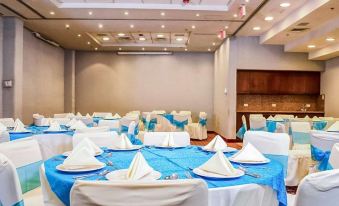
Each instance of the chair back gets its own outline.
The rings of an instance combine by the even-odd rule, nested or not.
[[[92,117],[89,117],[84,116],[80,117],[76,117],[77,120],[81,120],[84,124],[89,125],[93,124],[94,122]]]
[[[242,124],[244,127],[245,131],[247,131],[248,127],[247,128],[247,123],[245,115],[242,115]]]
[[[35,116],[37,117],[33,117],[33,124],[37,126],[49,126],[50,124],[51,118],[46,118],[42,116]]]
[[[174,114],[173,117],[173,123],[175,127],[176,127],[178,131],[183,131],[185,127],[189,122],[190,115],[186,114]]]
[[[133,115],[131,116],[126,116],[122,117],[119,121],[120,121],[120,131],[123,132],[128,132],[128,128],[130,124],[130,123],[134,121],[134,122],[139,123],[139,115]]]
[[[204,206],[208,205],[208,191],[206,183],[199,179],[192,179],[190,180],[170,180],[148,181],[116,181],[112,182],[106,181],[76,181],[71,191],[71,206],[81,205],[83,206],[100,205],[114,205],[143,206],[200,206]],[[112,194],[120,194],[118,195],[110,195]]]
[[[332,170],[321,172],[311,174],[305,177],[301,182],[298,188],[295,200],[295,205],[298,206],[331,206],[338,205],[339,183],[339,169],[335,170]]]
[[[256,131],[265,131],[266,129],[266,118],[257,116],[250,116],[250,129]]]
[[[112,113],[110,112],[94,112],[92,116],[93,117],[101,118],[105,118],[107,116],[112,116]]]
[[[61,125],[65,126],[72,120],[69,118],[52,118],[49,120],[56,122],[57,122]]]
[[[4,155],[0,153],[0,181],[1,185],[0,190],[0,205],[7,206],[19,205],[19,204],[22,200],[22,192],[18,175],[15,167],[13,163]]]
[[[1,118],[0,120],[0,124],[1,123],[7,127],[15,127],[15,122],[13,118]]]
[[[76,116],[72,113],[60,113],[58,114],[54,114],[54,116],[52,117],[57,118],[72,118]]]
[[[108,132],[110,131],[110,127],[108,126],[100,126],[96,127],[92,127],[77,129],[76,128],[75,133],[95,133]]]
[[[155,114],[164,114],[167,112],[164,110],[153,110],[152,113]]]
[[[110,132],[92,133],[77,133],[73,135],[73,148],[85,138],[89,138],[92,141],[98,146],[101,147],[106,147],[110,148],[115,145],[114,144],[115,139],[118,137],[118,133],[114,131]]]
[[[296,144],[310,144],[310,136],[311,126],[310,122],[300,121],[296,122],[291,122],[290,124],[292,135],[293,143]]]
[[[145,132],[144,137],[144,145],[157,146],[161,146],[163,141],[164,141],[168,134],[171,133],[173,134],[173,138],[174,142],[177,146],[182,146],[184,147],[190,145],[190,138],[189,133],[185,132]]]
[[[186,115],[188,116],[188,122],[189,124],[192,123],[192,112],[190,111],[180,111],[179,114]]]
[[[0,143],[7,142],[11,141],[10,140],[10,136],[8,131],[0,131]]]
[[[118,131],[120,127],[120,121],[119,119],[115,119],[109,120],[101,119],[100,121],[99,119],[98,126],[99,127],[108,127],[113,130],[117,130]]]
[[[333,169],[339,169],[339,143],[335,143],[332,148],[329,160],[329,162]]]
[[[42,163],[42,156],[40,150],[39,145],[37,141],[31,138],[26,138],[18,140],[4,143],[0,144],[0,152],[9,158],[13,163],[17,170],[20,181],[22,192],[25,193],[36,188],[40,186],[39,168]]]
[[[137,125],[135,121],[133,121],[129,124],[128,131],[127,133],[133,135],[135,134],[136,129]]]

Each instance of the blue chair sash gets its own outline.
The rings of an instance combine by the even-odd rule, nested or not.
[[[19,168],[17,168],[18,176],[19,176],[20,184],[22,189],[22,193],[25,193],[36,188],[40,186],[40,181],[39,170],[42,163],[42,161],[37,161],[39,162],[32,163],[28,165],[23,166]]]
[[[182,121],[178,121],[174,119],[173,118],[173,123],[176,127],[177,128],[182,129],[180,130],[184,130],[186,124],[187,125],[188,124],[188,120]]]
[[[327,122],[325,121],[316,121],[318,122],[313,122],[313,129],[316,130],[325,130],[323,129],[327,126]]]
[[[292,132],[293,143],[302,144],[310,144],[310,135],[309,133],[297,132]]]
[[[272,121],[267,121],[266,123],[267,131],[273,133],[276,131],[277,123],[278,122]]]
[[[144,144],[140,141],[142,140],[137,139],[135,135],[131,134],[129,134],[127,135],[129,139],[133,145],[141,145]]]
[[[247,130],[246,131],[246,127],[247,126],[243,125],[242,126],[238,131],[236,135],[238,138],[243,139],[244,138],[244,134],[245,134]]]
[[[199,124],[204,127],[205,126],[207,125],[207,119],[199,119]]]
[[[171,114],[162,114],[162,116],[168,120],[172,125],[173,123],[173,122],[174,118],[173,120],[174,116]]]
[[[330,170],[333,169],[331,165],[329,163],[329,159],[331,151],[323,151],[320,149],[312,145],[311,146],[311,151],[312,159],[319,162],[318,169],[320,171]]]
[[[121,125],[121,131],[119,132],[124,133],[128,133],[128,131],[129,127],[124,125]],[[134,131],[134,135],[137,135],[139,132],[139,125],[137,124]]]
[[[157,119],[155,118],[151,119],[149,122],[146,120],[147,119],[143,117],[142,120],[144,124],[145,128],[145,130],[150,131],[154,131],[155,127],[157,123]]]

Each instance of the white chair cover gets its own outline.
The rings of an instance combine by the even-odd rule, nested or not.
[[[191,180],[164,180],[145,182],[147,181],[116,181],[112,182],[106,181],[99,181],[95,182],[91,181],[76,181],[71,191],[71,205],[77,206],[108,205],[149,206],[208,206],[208,192],[206,183],[204,181],[197,179],[193,179]],[[119,194],[117,195],[111,195],[113,194]]]
[[[114,146],[114,139],[118,137],[118,133],[114,131],[112,132],[93,133],[78,133],[73,135],[73,148],[85,138],[89,138],[92,141],[98,146],[101,147],[107,147],[112,148],[110,147]]]
[[[135,121],[132,121],[129,125],[128,130],[128,134],[130,134],[134,135],[135,134],[135,130],[137,125]]]
[[[94,123],[93,118],[91,117],[81,116],[83,117],[75,117],[75,119],[80,120],[84,123],[84,124],[89,125]]]
[[[78,129],[75,130],[75,133],[93,133],[108,132],[110,131],[110,127],[108,126],[99,126],[97,127],[90,127],[86,128]]]
[[[7,127],[15,127],[15,122],[13,118],[1,118],[0,120],[0,124],[1,123]]]
[[[72,113],[60,113],[58,114],[54,114],[54,118],[72,118],[76,116]]]
[[[95,117],[101,118],[105,118],[107,116],[112,116],[112,113],[110,112],[94,112],[92,116]]]
[[[120,119],[120,129],[121,131],[122,127],[127,127],[127,129],[132,121],[137,122],[139,122],[139,116],[137,115],[134,115],[130,116],[125,116]]]
[[[60,123],[59,124],[64,126],[68,124],[71,120],[70,118],[52,118],[49,120],[56,122]]]
[[[43,163],[40,168],[40,173],[41,187],[43,196],[43,200],[44,206],[65,206],[55,194],[52,190],[45,174],[45,168]]]
[[[339,169],[339,143],[335,143],[332,148],[330,157],[329,162],[333,168],[334,169]]]
[[[296,123],[294,119],[290,124],[291,129],[292,133],[293,144],[309,144],[310,142],[310,136],[311,126],[310,122],[304,121],[297,121]]]
[[[321,172],[311,174],[304,178],[301,182],[298,188],[295,201],[295,206],[331,206],[338,205],[339,183],[339,170],[331,170],[327,171]]]
[[[10,136],[8,131],[0,131],[0,143],[7,142],[11,141],[10,140]]]
[[[37,126],[49,126],[50,124],[51,118],[46,118],[42,116],[38,116],[40,117],[33,117],[33,124]]]
[[[126,116],[132,116],[136,115],[140,116],[141,114],[141,112],[137,110],[133,111],[131,111],[127,113],[126,112]]]
[[[187,121],[187,124],[185,125],[184,124],[182,128],[177,125],[174,123],[175,129],[175,131],[180,132],[180,131],[184,131],[185,130],[185,126],[187,126],[187,125],[189,122],[190,115],[188,114],[174,114],[173,116],[173,120],[175,123],[175,121],[179,122],[183,122]]]
[[[144,145],[161,146],[162,143],[168,134],[170,132],[145,132],[144,137]],[[190,137],[188,133],[186,132],[173,132],[173,136],[174,142],[177,146],[186,146],[190,145]]]
[[[98,125],[98,127],[106,127],[108,126],[109,128],[114,130],[118,130],[120,126],[120,120],[118,119],[107,120],[101,119],[103,120],[99,120]]]
[[[253,130],[266,130],[266,119],[264,117],[256,116],[251,116],[249,120],[250,122],[250,129]]]
[[[166,111],[164,110],[154,110],[150,113],[157,114],[166,114]]]
[[[192,140],[193,139],[198,139],[200,140],[207,139],[207,125],[202,125],[200,124],[200,120],[207,120],[207,114],[204,112],[200,112],[199,117],[199,122],[197,123],[191,123],[187,125],[186,129],[189,134]]]
[[[168,119],[161,115],[156,115],[157,120],[157,124],[155,130],[157,132],[169,132],[177,130],[175,129],[177,128],[173,125],[172,124]]]
[[[180,111],[179,114],[187,115],[188,117],[188,122],[189,124],[193,122],[192,119],[192,112],[190,111]]]
[[[19,178],[14,165],[6,156],[0,153],[0,201],[0,205],[7,206],[12,206],[21,201],[22,201],[22,193]]]
[[[331,151],[332,148],[335,143],[339,143],[339,133],[330,132],[320,131],[316,131],[314,130],[310,132],[311,136],[311,144],[316,147],[324,151]]]

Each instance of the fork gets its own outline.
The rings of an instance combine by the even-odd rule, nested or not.
[[[78,179],[82,179],[98,175],[101,176],[105,175],[106,172],[106,174],[110,172],[109,170],[104,170],[101,172],[99,172],[86,175],[78,176],[73,177],[73,179],[78,180]]]
[[[249,173],[246,168],[245,168],[241,166],[239,166],[238,169],[242,170],[246,175],[256,178],[260,178],[261,176],[261,175],[253,173]]]
[[[188,179],[193,179],[192,174],[191,176],[190,172],[186,171],[185,174]]]

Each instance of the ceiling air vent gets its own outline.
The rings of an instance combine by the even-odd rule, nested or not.
[[[294,28],[290,30],[292,31],[290,32],[303,32],[307,30],[309,30],[309,28]]]
[[[310,24],[307,22],[302,22],[297,25],[298,26],[306,26]]]

